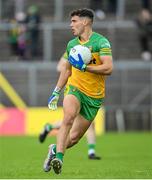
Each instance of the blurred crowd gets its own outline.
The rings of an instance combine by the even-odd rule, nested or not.
[[[151,5],[151,1],[149,0],[140,0],[141,5],[141,9],[137,18],[136,23],[137,21],[138,32],[139,42],[141,50],[141,59],[148,61],[152,60],[152,50],[151,46],[152,38],[152,20]],[[103,12],[103,0],[90,0],[90,8],[94,10],[96,18],[100,20],[104,20],[106,18],[106,14],[104,10]],[[107,3],[107,4],[106,12],[109,14],[115,15],[117,11],[117,6],[118,0],[108,0]]]
[[[97,19],[102,20],[106,18],[106,14],[105,11],[109,14],[115,15],[117,10],[117,0],[108,0],[106,4],[106,8],[104,8],[105,10],[104,12],[103,7],[103,0],[90,0],[90,8],[94,10],[95,11],[95,15]]]
[[[151,53],[152,49],[150,44],[152,39],[152,20],[151,5],[150,0],[141,0],[142,7],[137,19],[138,32],[139,36],[139,41],[141,49],[141,58],[146,61],[150,61],[152,58],[152,57]]]
[[[39,12],[38,7],[34,5],[33,5],[28,8],[27,14],[20,12],[16,13],[14,18],[10,20],[10,27],[11,25],[9,32],[9,43],[12,57],[11,58],[16,60],[21,59],[23,60],[26,59],[36,58],[39,54],[38,46],[39,38],[39,27],[41,20]]]
[[[35,5],[31,5],[27,10],[27,12],[20,12],[16,13],[14,18],[10,19],[10,25],[11,27],[9,31],[9,42],[11,53],[11,59],[26,59],[26,60],[30,59],[34,60],[35,59],[39,56],[41,52],[40,49],[40,28],[41,18],[39,8]],[[150,61],[152,58],[152,50],[151,46],[152,32],[152,20],[151,5],[150,0],[140,0],[141,8],[136,18],[137,31],[138,39],[141,50],[141,59],[145,60],[146,61]],[[110,17],[115,17],[117,13],[118,9],[118,0],[90,0],[89,3],[90,1],[89,7],[94,10],[95,14],[95,19],[98,21],[107,20],[107,17],[112,16]]]

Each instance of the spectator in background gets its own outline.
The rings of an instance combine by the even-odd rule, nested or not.
[[[28,12],[26,20],[28,33],[29,45],[29,51],[30,51],[29,53],[31,57],[37,57],[38,55],[38,47],[39,35],[39,31],[40,17],[38,9],[38,7],[34,5],[33,5],[28,8]]]
[[[26,29],[25,25],[20,25],[20,26],[18,34],[18,53],[21,59],[22,58],[23,60],[26,59]]]
[[[18,12],[15,16],[15,18],[10,21],[11,27],[10,25],[9,36],[9,42],[11,50],[11,55],[12,55],[11,59],[17,60],[19,59],[23,59],[25,58],[26,42],[26,36],[25,19],[25,14],[22,12]]]
[[[21,57],[19,58],[23,60],[26,59],[26,54],[27,42],[27,38],[25,22],[26,17],[25,13],[21,12],[20,12],[18,13],[17,13],[16,17],[18,24],[18,35],[17,39],[18,47],[18,56]]]
[[[103,1],[101,0],[90,0],[90,8],[94,10],[96,17],[101,20],[105,19],[106,16],[104,11],[102,9]]]
[[[142,5],[142,9],[149,9],[150,11],[149,7],[150,9],[150,0],[141,0]]]
[[[108,13],[111,13],[116,14],[117,8],[117,0],[108,0]]]
[[[95,12],[96,17],[100,20],[101,20],[105,19],[106,15],[104,11],[103,10],[103,0],[90,0],[90,8],[94,10]],[[117,0],[108,0],[107,8],[107,12],[110,13],[114,13],[115,15],[116,11],[117,5]]]
[[[9,38],[8,36],[8,42],[10,46],[11,54],[11,59],[17,60],[18,58],[18,45],[17,41],[18,35],[18,28],[16,19],[11,19],[10,22],[10,29],[8,34]]]
[[[141,12],[140,12],[137,20],[137,24],[139,28],[138,27],[139,31],[139,40],[141,48],[142,53],[141,54],[142,59],[146,61],[150,61],[152,57],[151,54],[149,42],[151,40],[152,34],[152,15],[150,9],[150,1],[148,0],[142,0],[141,2],[142,4],[142,8]]]

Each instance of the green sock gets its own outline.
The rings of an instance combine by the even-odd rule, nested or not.
[[[88,154],[95,154],[95,144],[88,144]]]
[[[95,144],[88,144],[89,149],[95,149]]]
[[[50,132],[53,128],[53,126],[51,124],[47,123],[46,127],[48,132]]]
[[[57,152],[56,154],[56,158],[60,159],[63,163],[63,158],[64,154],[61,152]]]

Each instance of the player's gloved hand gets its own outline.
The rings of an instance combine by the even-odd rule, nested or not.
[[[48,108],[51,110],[56,110],[57,108],[57,104],[58,102],[61,89],[57,87],[56,87],[53,92],[51,96],[49,97],[48,102]]]
[[[78,69],[82,71],[85,71],[87,66],[88,65],[84,64],[83,60],[80,54],[78,54],[78,60],[75,59],[70,55],[68,59],[71,65]]]

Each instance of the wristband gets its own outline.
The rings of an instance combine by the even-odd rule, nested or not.
[[[61,90],[62,89],[56,86],[54,90],[54,92],[60,93]]]
[[[82,67],[82,71],[85,72],[87,67],[87,65],[85,63]]]

